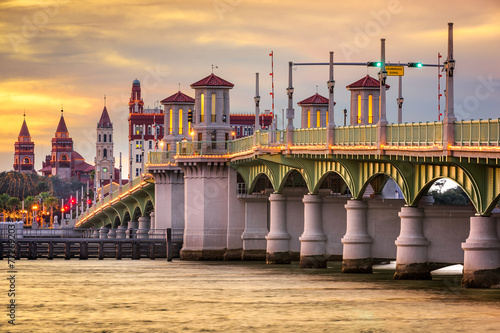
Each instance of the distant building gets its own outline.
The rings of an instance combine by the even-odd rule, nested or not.
[[[255,114],[230,114],[230,123],[233,130],[234,136],[236,139],[253,134],[255,125]],[[259,123],[262,130],[271,130],[273,123],[273,116],[272,112],[264,112],[259,115]]]
[[[99,121],[97,124],[96,135],[96,156],[94,161],[95,163],[95,172],[96,188],[100,187],[100,184],[104,185],[114,181],[118,183],[119,177],[120,179],[119,169],[115,168],[113,125],[111,121],[106,107],[104,107]]]
[[[133,80],[131,97],[129,103],[129,158],[130,178],[134,178],[144,172],[144,163],[149,151],[161,150],[159,144],[164,135],[164,112],[160,109],[144,109],[144,103],[141,97],[141,91],[140,80]]]
[[[26,122],[25,117],[18,137],[18,140],[15,144],[14,163],[13,167],[14,171],[28,173],[35,173],[34,164],[35,159],[34,150],[34,142],[31,141],[31,137]]]
[[[69,134],[64,118],[62,109],[61,112],[61,118],[55,133],[55,136],[52,140],[52,148],[51,155],[47,155],[45,160],[42,164],[43,168],[39,171],[45,176],[58,176],[63,179],[75,178],[81,182],[85,182],[90,181],[92,171],[94,171],[94,166],[88,164],[80,154],[73,150],[73,141]]]

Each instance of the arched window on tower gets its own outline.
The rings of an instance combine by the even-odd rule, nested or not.
[[[103,137],[103,142],[107,142],[107,136],[105,133]]]
[[[307,114],[307,128],[310,128],[311,126],[311,113],[308,109]]]
[[[368,105],[368,122],[369,124],[373,123],[373,95],[370,94],[369,96]]]
[[[357,104],[358,110],[357,123],[360,124],[362,120],[362,116],[361,101],[361,95],[358,95],[358,106]]]
[[[99,142],[101,142],[101,134],[99,134],[98,139]]]
[[[107,149],[103,149],[103,158],[107,158]]]
[[[317,110],[316,115],[316,127],[319,127],[317,128],[321,127],[321,114],[319,110]]]
[[[27,157],[26,156],[23,160],[23,163],[26,164],[30,164],[30,159]],[[17,161],[16,162],[17,164]]]
[[[178,134],[181,135],[183,134],[183,110],[181,109],[179,109],[179,118],[178,116],[179,123]]]
[[[112,134],[109,134],[109,142],[112,142]]]
[[[205,103],[205,97],[203,93],[202,93],[200,97],[201,110],[200,113],[200,122],[204,122]]]

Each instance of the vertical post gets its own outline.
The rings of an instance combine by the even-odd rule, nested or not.
[[[398,78],[398,98],[397,102],[398,106],[398,124],[400,124],[403,122],[402,119],[402,107],[404,99],[403,100],[402,93],[402,78],[401,74]],[[399,65],[399,62],[398,63]]]
[[[71,256],[71,243],[68,241],[66,241],[65,244],[65,260],[69,260]]]
[[[80,244],[80,253],[79,260],[87,260],[88,258],[88,242],[84,241],[81,241]]]
[[[99,260],[103,260],[104,258],[104,241],[100,240],[102,241],[99,241],[98,246],[98,258]]]
[[[167,232],[166,238],[167,244],[166,252],[167,257],[167,261],[172,261],[172,239],[171,228],[167,228],[166,232]]]
[[[89,209],[89,181],[87,181],[87,189],[86,204],[86,211],[90,210]]]
[[[383,37],[381,40],[381,69],[379,73],[380,87],[380,102],[379,119],[377,129],[377,139],[379,147],[386,144],[386,127],[387,123],[386,112],[386,83],[387,73],[385,67],[385,40]]]
[[[444,130],[443,135],[443,149],[447,150],[449,146],[454,144],[454,123],[457,119],[454,113],[454,84],[453,75],[455,64],[453,57],[453,23],[448,23],[448,52],[447,59],[445,63],[446,75],[446,105],[445,116],[443,120],[443,126]]]
[[[154,241],[149,244],[150,256],[150,260],[155,260],[155,243]]]
[[[78,219],[79,215],[78,216],[79,210],[78,193],[78,191],[76,191],[75,202],[75,222]]]
[[[49,260],[53,260],[54,251],[53,250],[53,243],[54,242],[50,241],[48,243],[48,255],[47,259]]]
[[[327,140],[326,145],[328,149],[329,146],[334,144],[334,130],[335,126],[334,117],[334,88],[335,84],[334,77],[334,52],[330,52],[329,73],[329,81],[327,82],[327,86],[329,90],[329,96],[328,115],[328,119],[326,119],[327,125]]]
[[[293,127],[294,112],[293,105],[293,95],[292,74],[292,68],[293,64],[290,60],[289,65],[289,87],[287,88],[288,102],[287,114],[286,115],[288,121],[286,130],[287,136],[287,144],[289,147],[293,145],[293,135],[292,137]]]
[[[122,193],[122,154],[120,151],[119,156],[119,180],[118,178],[119,186],[119,195],[123,194]]]
[[[116,243],[115,241],[116,247],[116,260],[121,260],[122,258],[122,243],[121,241],[117,241]]]
[[[254,133],[253,142],[254,146],[256,146],[258,142],[257,138],[258,134],[258,132],[260,129],[259,118],[260,112],[259,105],[260,101],[259,90],[259,73],[256,73],[256,88],[254,100],[255,102],[255,129]]]

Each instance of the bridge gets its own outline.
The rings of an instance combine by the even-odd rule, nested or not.
[[[464,263],[463,285],[467,287],[500,288],[500,262],[499,217],[493,212],[500,199],[500,119],[457,121],[454,114],[452,26],[450,23],[448,55],[446,65],[446,112],[442,122],[388,124],[385,113],[385,47],[382,39],[379,116],[376,124],[336,127],[334,120],[333,51],[330,55],[329,106],[324,127],[294,129],[293,124],[294,112],[291,62],[289,73],[287,130],[260,131],[258,125],[259,105],[258,78],[255,99],[256,121],[254,134],[237,140],[219,140],[232,130],[225,121],[229,100],[213,96],[226,96],[232,84],[219,85],[201,84],[192,85],[196,93],[195,110],[202,110],[212,96],[212,117],[203,117],[203,110],[193,130],[201,140],[176,142],[174,151],[153,152],[148,155],[147,172],[127,187],[114,192],[80,217],[76,226],[91,228],[108,228],[111,235],[132,227],[140,230],[172,228],[183,232],[183,245],[179,256],[184,260],[265,260],[270,264],[286,264],[298,259],[302,268],[323,268],[331,260],[342,260],[342,273],[371,273],[374,261],[396,259],[395,279],[430,279],[431,268],[453,263]],[[472,207],[442,206],[432,205],[433,200],[426,195],[436,180],[445,178],[455,181],[471,199]],[[178,124],[179,118],[171,110],[171,122]],[[167,140],[174,140],[175,129]]]

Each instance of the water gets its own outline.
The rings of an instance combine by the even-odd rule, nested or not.
[[[500,324],[500,290],[467,290],[460,288],[460,276],[435,276],[433,281],[393,281],[391,270],[377,270],[371,275],[341,275],[339,263],[331,263],[327,270],[302,270],[297,265],[273,266],[262,263],[168,262],[164,260],[117,261],[112,259],[103,261],[55,260],[18,261],[16,288],[17,315],[15,328],[7,324],[5,305],[7,301],[7,260],[0,261],[1,273],[2,307],[0,332],[347,332],[472,332],[497,331]]]

